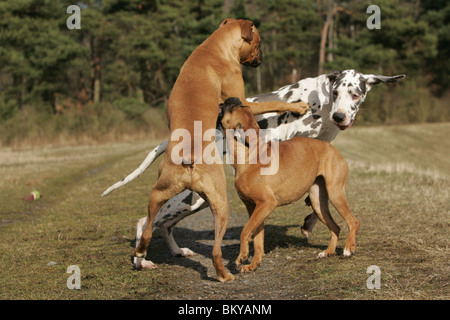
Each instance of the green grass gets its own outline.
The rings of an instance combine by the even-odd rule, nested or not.
[[[341,252],[348,230],[337,212],[331,211],[342,230],[337,256],[319,260],[316,255],[327,246],[330,232],[322,225],[318,225],[308,240],[301,236],[299,227],[310,210],[302,200],[289,206],[278,208],[266,221],[266,255],[260,268],[254,274],[238,274],[235,281],[222,284],[214,280],[215,274],[210,258],[213,225],[210,213],[198,214],[182,221],[174,233],[181,246],[190,246],[198,254],[192,258],[172,258],[162,239],[156,236],[150,245],[151,259],[160,266],[153,271],[133,271],[130,261],[137,220],[146,215],[148,195],[156,179],[158,164],[154,165],[136,181],[104,198],[99,196],[105,189],[138,166],[157,141],[57,148],[0,149],[0,190],[3,196],[0,205],[0,299],[293,299],[446,299],[450,298],[449,241],[450,204],[449,195],[450,163],[450,123],[380,127],[356,127],[340,134],[334,143],[349,162],[350,172],[347,193],[352,210],[361,223],[355,255],[345,259]],[[223,246],[225,265],[234,273],[231,263],[237,257],[239,232],[246,220],[245,208],[235,193],[231,171],[227,167],[230,222]],[[367,268],[372,264],[381,268],[381,290],[366,289]],[[69,276],[66,272],[69,265],[78,265],[81,271],[81,290],[69,290],[65,284]],[[44,196],[40,201],[26,202],[19,198],[27,195],[35,188]]]

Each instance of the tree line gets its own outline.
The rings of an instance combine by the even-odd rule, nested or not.
[[[449,83],[450,3],[445,0],[367,0],[345,1],[323,0],[88,0],[75,3],[81,10],[81,29],[68,29],[66,22],[70,15],[66,11],[67,7],[74,4],[67,1],[37,0],[12,0],[0,2],[0,120],[6,127],[20,121],[25,113],[47,115],[46,119],[55,119],[59,115],[81,116],[102,119],[111,112],[118,117],[108,128],[122,121],[142,121],[142,116],[151,108],[163,110],[181,66],[192,51],[215,30],[223,19],[228,17],[249,19],[255,22],[261,34],[265,61],[258,69],[243,69],[247,95],[270,91],[298,80],[334,70],[355,69],[362,72],[388,75],[406,74],[407,78],[397,85],[377,88],[377,93],[369,95],[360,117],[362,122],[370,123],[448,121],[450,117],[447,103]],[[366,22],[370,15],[366,11],[371,4],[380,7],[381,29],[369,29]]]

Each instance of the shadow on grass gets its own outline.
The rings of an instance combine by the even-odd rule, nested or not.
[[[214,239],[214,230],[198,231],[185,228],[176,228],[174,231],[174,237],[180,247],[186,247],[195,252],[195,257],[181,257],[172,255],[166,242],[156,231],[150,243],[147,253],[147,258],[157,264],[163,264],[180,266],[198,271],[202,280],[211,280],[216,281],[216,279],[208,276],[208,267],[199,256],[205,259],[211,259]],[[297,236],[287,235],[287,230],[294,227],[300,229],[300,225],[289,225],[285,226],[265,225],[265,244],[264,242],[265,253],[268,254],[276,248],[300,247],[315,248],[320,250],[324,250],[328,247],[325,245],[313,245],[308,243],[308,239],[302,236]],[[242,227],[232,227],[227,229],[222,246],[222,259],[230,261],[224,266],[233,274],[239,273],[234,262],[239,253],[240,247],[240,243],[226,244],[227,241],[233,240],[233,242],[239,241]],[[253,257],[253,246],[251,242],[249,256]],[[130,247],[135,248],[135,239],[130,242]],[[208,244],[203,243],[206,240]]]

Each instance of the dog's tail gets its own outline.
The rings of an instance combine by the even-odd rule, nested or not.
[[[120,181],[116,183],[110,187],[102,193],[102,197],[107,195],[116,189],[117,189],[134,180],[146,170],[160,155],[166,151],[168,143],[168,140],[159,145],[149,153],[145,159],[138,168],[126,177]]]

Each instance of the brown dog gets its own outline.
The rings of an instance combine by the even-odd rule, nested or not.
[[[202,159],[205,149],[209,146],[215,150],[214,135],[205,135],[206,130],[215,129],[219,110],[219,103],[232,96],[236,96],[245,101],[244,85],[241,70],[241,64],[256,67],[261,63],[262,53],[259,47],[260,41],[259,33],[251,21],[227,19],[221,23],[220,27],[193,52],[184,64],[170,95],[167,108],[171,138],[159,169],[159,177],[150,195],[148,210],[148,223],[143,232],[141,242],[134,252],[134,257],[144,258],[152,235],[152,228],[155,217],[166,201],[187,188],[196,192],[209,202],[215,221],[215,238],[212,254],[212,259],[219,280],[223,282],[234,279],[232,275],[227,273],[222,263],[221,244],[228,221],[228,205],[226,191],[226,183],[223,165],[219,163],[207,164]],[[252,112],[256,114],[272,111],[291,111],[304,114],[309,106],[303,103],[264,102],[266,103],[249,103]],[[190,133],[190,137],[180,142],[191,151],[179,153],[179,135],[180,131]],[[203,138],[200,142],[195,139],[196,135]]]
[[[236,173],[235,184],[237,192],[247,208],[250,218],[242,231],[240,253],[236,261],[237,266],[247,259],[249,250],[249,242],[254,235],[254,256],[250,265],[246,265],[240,270],[243,272],[255,270],[260,263],[264,254],[264,220],[276,207],[292,203],[302,197],[308,190],[313,209],[321,221],[328,226],[331,232],[331,239],[328,248],[318,256],[324,257],[334,254],[340,229],[331,216],[328,206],[328,199],[345,220],[349,228],[349,233],[344,250],[344,256],[349,256],[355,251],[355,238],[359,227],[359,223],[350,210],[346,199],[345,188],[348,171],[347,163],[337,149],[327,142],[309,138],[297,137],[290,140],[279,142],[278,157],[270,146],[273,141],[266,143],[259,136],[259,127],[249,107],[243,107],[238,99],[231,98],[226,100],[222,107],[222,118],[221,123],[224,129],[232,129],[237,131],[227,133],[227,143],[233,158],[232,162]],[[259,152],[258,157],[272,149],[270,157],[273,161],[278,161],[278,173],[270,175],[261,175],[259,170],[269,164],[264,165],[259,161],[250,162],[249,158],[255,160],[254,155]],[[243,135],[242,130],[254,129],[255,135]],[[245,155],[239,154],[239,148],[244,151]]]

